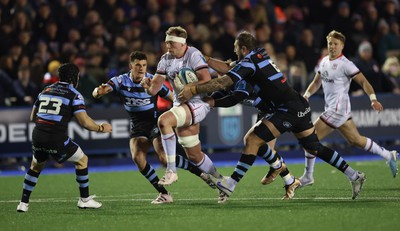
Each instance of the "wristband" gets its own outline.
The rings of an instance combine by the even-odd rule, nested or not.
[[[377,100],[376,94],[371,94],[369,95],[370,101]]]
[[[197,95],[197,86],[192,86],[191,85],[190,90],[193,95]]]
[[[103,124],[100,124],[98,129],[97,132],[103,132],[104,131],[104,127]]]
[[[305,98],[309,98],[311,95],[312,94],[308,91],[306,91],[303,96]]]

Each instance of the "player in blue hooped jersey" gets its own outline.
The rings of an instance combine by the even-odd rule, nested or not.
[[[24,180],[22,197],[17,209],[18,212],[27,212],[29,208],[29,198],[48,159],[51,157],[59,163],[67,161],[75,163],[76,172],[76,180],[79,185],[80,196],[77,206],[80,208],[100,208],[102,204],[94,200],[94,196],[89,196],[88,158],[81,149],[68,135],[68,124],[73,116],[85,128],[91,131],[100,132],[112,132],[112,126],[107,123],[98,124],[87,115],[83,97],[76,89],[79,81],[79,69],[75,64],[67,63],[60,66],[58,70],[60,81],[46,87],[39,95],[33,107],[30,118],[35,124],[32,135],[32,146],[33,158],[30,168],[26,174]]]
[[[172,196],[163,186],[158,184],[159,179],[154,169],[146,160],[147,153],[152,144],[160,162],[164,165],[166,164],[166,156],[162,147],[160,133],[157,124],[158,115],[157,104],[157,96],[173,101],[173,95],[170,91],[167,86],[163,85],[158,93],[154,96],[147,94],[140,83],[143,78],[153,78],[152,74],[146,72],[147,68],[147,56],[143,52],[135,51],[130,54],[130,61],[129,65],[130,71],[121,75],[113,77],[106,83],[94,89],[93,93],[93,97],[98,98],[113,91],[117,93],[125,109],[128,113],[130,118],[130,140],[129,142],[132,158],[141,173],[153,186],[159,193],[158,197],[151,202],[153,204],[160,204],[173,202]],[[205,181],[209,180],[200,170],[183,156],[176,155],[176,166],[187,170],[200,177]],[[208,184],[212,184],[210,180]],[[209,186],[214,187],[214,184]]]
[[[240,80],[227,90],[213,92],[210,97],[203,98],[208,104],[209,102],[211,108],[218,107],[230,107],[240,103],[257,108],[258,112],[257,121],[260,121],[264,118],[272,116],[275,111],[275,107],[273,102],[266,102],[261,100],[254,92],[253,87],[244,80]],[[274,148],[275,147],[276,139],[274,139],[259,148],[257,155],[266,161],[270,166],[270,170],[261,180],[261,184],[266,185],[272,183],[279,174],[285,182],[286,195],[290,195],[288,197],[292,198],[294,195],[291,191],[290,185],[292,185],[296,178],[292,175],[284,162],[281,166],[281,170],[277,173],[274,168],[276,165],[277,160],[283,160]],[[218,200],[219,203],[224,203],[227,199],[227,195],[221,191]],[[260,122],[258,122],[252,126],[254,127]],[[221,61],[221,65],[223,63],[230,63]],[[276,175],[271,177],[271,173]],[[249,135],[246,133],[245,137]]]

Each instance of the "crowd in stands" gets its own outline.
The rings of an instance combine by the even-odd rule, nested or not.
[[[334,29],[343,33],[347,37],[344,54],[357,65],[378,92],[390,92],[400,95],[400,27],[400,10],[398,0],[349,0],[345,1],[325,0],[138,0],[57,0],[50,1],[37,0],[0,0],[0,106],[31,105],[43,87],[58,80],[56,70],[60,63],[72,62],[80,66],[81,78],[78,90],[85,96],[88,105],[99,103],[109,104],[118,99],[111,97],[102,97],[99,102],[91,97],[92,90],[112,77],[128,71],[129,53],[136,50],[144,51],[148,57],[148,71],[154,73],[158,61],[161,55],[166,52],[164,41],[166,28],[179,25],[188,31],[188,44],[196,47],[206,55],[227,60],[235,60],[236,56],[233,51],[233,44],[236,34],[242,30],[248,30],[256,36],[261,46],[265,47],[272,58],[297,91],[303,92],[313,77],[315,68],[322,56],[327,54],[325,36]],[[356,87],[351,87],[352,94],[356,95],[363,94]]]

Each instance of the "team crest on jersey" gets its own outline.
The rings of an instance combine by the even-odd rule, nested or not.
[[[338,66],[337,62],[336,64],[335,62],[332,67],[332,70],[336,70]]]
[[[292,126],[290,122],[286,121],[284,121],[283,124],[284,127],[287,128],[291,128]]]

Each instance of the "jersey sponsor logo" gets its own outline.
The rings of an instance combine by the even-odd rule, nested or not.
[[[330,79],[329,76],[328,72],[327,71],[323,71],[325,72],[321,73],[321,80],[327,83],[334,83],[334,79]]]
[[[128,106],[143,106],[151,104],[151,100],[149,98],[145,99],[141,99],[135,98],[125,97],[125,104]]]
[[[299,117],[303,117],[311,111],[311,108],[309,107],[307,108],[306,109],[304,112],[298,112],[297,116]]]

